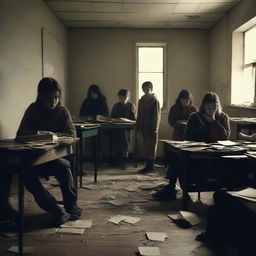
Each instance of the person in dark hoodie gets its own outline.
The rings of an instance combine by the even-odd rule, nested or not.
[[[29,192],[32,193],[36,201],[41,208],[51,214],[55,220],[56,225],[60,225],[69,220],[74,220],[79,218],[82,213],[82,209],[77,206],[77,199],[76,192],[70,166],[70,162],[63,158],[62,158],[28,169],[25,174],[24,181],[26,187]],[[66,135],[64,136],[76,137],[76,131],[72,121],[71,115],[66,107],[61,106],[60,97],[61,99],[61,88],[57,81],[53,78],[45,77],[39,82],[37,90],[38,94],[35,102],[30,105],[25,112],[17,132],[17,136],[48,133],[55,133],[61,136]],[[50,176],[54,175],[59,182],[63,197],[64,209],[58,206],[56,199],[44,188],[39,179],[40,176]]]
[[[172,139],[175,140],[183,140],[184,138],[184,132],[186,127],[187,121],[191,113],[196,112],[197,110],[198,109],[194,106],[194,102],[193,98],[191,94],[187,89],[182,89],[184,90],[181,90],[177,98],[175,103],[170,109],[168,117],[169,124],[173,127],[173,134]]]
[[[230,121],[228,115],[222,111],[222,110],[219,98],[217,94],[213,92],[207,92],[204,96],[200,105],[199,112],[192,113],[190,116],[185,130],[184,139],[190,141],[205,142],[207,143],[216,142],[219,140],[225,140],[229,139],[230,133]],[[169,166],[167,176],[166,178],[169,180],[169,184],[163,189],[154,194],[154,197],[159,200],[172,200],[176,199],[176,192],[175,187],[177,179],[179,178],[179,182],[182,189],[184,186],[184,172],[186,172],[185,168],[189,167],[191,173],[193,169],[197,168],[199,173],[200,165],[193,166],[193,163],[191,161],[190,166],[184,167],[184,159],[178,154],[173,154],[168,156]],[[182,195],[189,198],[189,194]]]
[[[143,142],[143,147],[147,164],[144,168],[139,171],[139,173],[143,174],[154,171],[154,162],[156,155],[157,146],[158,140],[158,132],[160,124],[161,114],[160,104],[158,100],[153,92],[153,84],[149,81],[142,83],[142,89],[144,94],[139,101],[138,107],[137,126],[138,131],[142,134]]]
[[[97,115],[109,116],[109,112],[107,104],[106,98],[102,93],[100,88],[98,85],[92,84],[89,88],[87,93],[87,97],[83,102],[80,111],[80,117],[84,118],[88,120],[95,120]]]

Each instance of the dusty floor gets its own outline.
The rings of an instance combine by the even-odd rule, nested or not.
[[[167,216],[167,214],[176,213],[181,209],[181,200],[177,200],[172,202],[160,202],[152,200],[152,193],[167,183],[164,177],[166,170],[158,167],[153,175],[141,175],[137,174],[137,170],[131,166],[126,170],[104,166],[98,173],[98,183],[94,184],[90,166],[87,166],[87,174],[84,178],[84,188],[79,188],[79,198],[78,205],[85,210],[81,218],[87,220],[91,219],[93,223],[91,229],[86,229],[84,235],[58,234],[54,233],[51,225],[51,218],[37,206],[30,194],[26,191],[25,198],[25,246],[33,247],[33,252],[28,255],[44,256],[48,255],[61,256],[85,256],[83,255],[103,256],[112,255],[125,256],[138,255],[138,246],[158,246],[162,255],[177,256],[190,255],[197,256],[234,255],[234,252],[229,248],[208,248],[199,242],[195,241],[195,236],[201,232],[205,226],[205,219],[207,208],[212,202],[212,193],[201,193],[201,203],[196,202],[197,197],[197,193],[190,193],[193,200],[189,206],[189,211],[196,212],[202,220],[202,223],[190,229],[183,229],[176,226]],[[2,234],[0,237],[0,256],[11,255],[7,250],[10,246],[17,245],[16,234]],[[124,224],[116,225],[108,221],[109,217],[120,214],[142,218],[135,224]],[[153,242],[146,239],[145,232],[162,232],[166,233],[168,237],[164,242]],[[45,186],[55,195],[57,199],[61,200],[60,188],[52,185],[56,181],[52,179],[49,181],[44,181]],[[17,196],[13,196],[11,200],[14,205],[17,203]]]

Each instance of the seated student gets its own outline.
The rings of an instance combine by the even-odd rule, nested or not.
[[[114,105],[112,109],[111,116],[113,118],[126,118],[131,120],[135,120],[136,110],[135,105],[129,101],[130,95],[130,91],[126,89],[122,89],[118,91],[119,102]],[[121,167],[122,169],[126,169],[126,165],[128,160],[128,151],[130,143],[130,130],[125,130],[121,129],[123,130],[114,130],[115,134],[114,138],[116,143],[115,144],[118,156],[121,158]]]
[[[61,158],[29,169],[25,175],[24,180],[25,185],[28,191],[32,193],[36,201],[40,207],[52,215],[55,220],[57,225],[61,225],[70,219],[74,220],[80,217],[83,210],[76,205],[77,198],[70,166],[70,162],[68,160]],[[61,95],[61,87],[55,79],[46,77],[39,82],[37,90],[38,94],[35,102],[30,105],[25,112],[17,133],[18,136],[51,132],[72,137],[76,137],[76,132],[68,109],[62,106],[60,101]],[[39,176],[49,176],[54,175],[59,182],[63,197],[65,210],[58,206],[56,199],[44,188],[40,181]]]
[[[149,81],[142,83],[142,89],[145,95],[140,98],[138,106],[137,127],[138,131],[142,134],[143,142],[143,148],[145,152],[145,155],[147,163],[145,167],[138,172],[144,174],[154,171],[154,162],[156,155],[157,146],[158,140],[158,132],[160,124],[161,115],[161,111],[159,102],[156,96],[153,92],[153,84]]]
[[[206,231],[196,236],[196,240],[199,241],[220,245],[229,243],[236,247],[240,253],[235,255],[256,255],[256,248],[255,244],[256,232],[256,202],[249,199],[236,197],[229,194],[225,191],[221,190],[215,192],[213,196],[214,201],[214,205],[210,206],[208,210],[207,217],[207,226]],[[255,190],[253,194],[250,195],[256,197]],[[254,187],[255,185],[255,179],[254,182]]]
[[[182,90],[181,90],[175,103],[170,109],[168,117],[169,124],[174,128],[172,139],[175,140],[183,140],[185,127],[190,114],[197,111],[197,109],[194,105],[194,101],[192,96],[190,92],[188,90],[184,89]]]
[[[83,102],[80,111],[80,117],[82,117],[88,120],[95,120],[96,116],[99,115],[108,116],[109,112],[105,96],[103,95],[99,86],[94,84],[92,85],[90,85],[90,86],[87,93],[87,97]]]
[[[227,140],[230,135],[230,123],[228,115],[223,112],[221,106],[218,95],[213,92],[209,92],[204,95],[198,112],[192,113],[189,118],[185,131],[184,140],[210,143],[211,142],[216,142],[219,140]],[[169,184],[162,190],[153,195],[155,198],[161,200],[171,200],[176,199],[176,193],[175,186],[178,177],[181,188],[185,187],[184,186],[184,180],[183,178],[187,167],[184,162],[184,158],[178,154],[173,154],[168,157],[169,165],[167,176],[166,178],[169,179]],[[190,169],[193,169],[193,166],[190,166]],[[182,195],[187,197],[189,195]]]

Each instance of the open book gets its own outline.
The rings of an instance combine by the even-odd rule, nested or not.
[[[96,122],[111,123],[135,123],[136,121],[128,119],[129,118],[112,118],[100,115],[97,115],[96,118],[95,122],[96,120]]]

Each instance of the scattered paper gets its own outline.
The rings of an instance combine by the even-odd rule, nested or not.
[[[167,215],[171,220],[175,220],[181,217],[180,214],[169,214]]]
[[[61,228],[55,233],[62,234],[76,234],[83,235],[85,230],[85,229],[78,228],[64,227],[62,228]]]
[[[145,256],[156,256],[160,255],[160,251],[158,247],[140,247],[138,248],[140,255]]]
[[[115,200],[116,198],[116,196],[114,195],[109,195],[102,197],[102,199],[107,200]]]
[[[256,202],[256,189],[248,187],[248,188],[238,191],[228,191],[227,193],[233,196],[234,196],[245,199]]]
[[[121,200],[110,200],[112,201],[108,201],[107,203],[112,204],[118,206],[128,205],[126,204],[128,203]]]
[[[74,221],[69,221],[65,223],[62,225],[60,226],[63,228],[69,228],[67,227],[74,228],[82,229],[87,228],[91,228],[92,224],[92,220],[78,220]]]
[[[238,159],[244,158],[247,158],[247,156],[245,155],[227,155],[223,156],[220,157],[224,158]]]
[[[154,232],[146,232],[146,235],[149,240],[154,241],[159,241],[164,242],[167,237],[166,233]]]
[[[30,253],[34,252],[35,248],[33,247],[23,247],[23,253]],[[18,246],[11,246],[8,250],[8,252],[17,253],[18,255],[19,251]]]
[[[216,141],[221,145],[226,146],[230,146],[239,145],[237,144],[239,143],[228,140],[222,140],[220,141]]]
[[[107,220],[113,223],[118,225],[121,221],[128,222],[126,223],[134,224],[140,221],[142,219],[138,217],[127,216],[123,215],[118,215],[114,216]]]
[[[186,220],[193,226],[198,224],[199,222],[200,224],[200,221],[196,214],[192,213],[193,212],[184,211],[180,211],[181,216]]]

